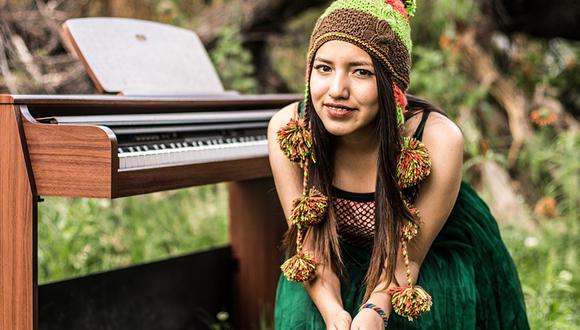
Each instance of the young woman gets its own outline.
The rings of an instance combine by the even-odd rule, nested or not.
[[[527,329],[528,325],[520,285],[513,262],[501,240],[497,226],[486,205],[461,178],[463,143],[461,131],[442,111],[417,98],[404,94],[409,84],[411,41],[408,21],[414,10],[414,3],[397,0],[340,0],[333,3],[318,20],[313,32],[308,54],[306,96],[303,102],[289,105],[274,115],[269,126],[270,160],[278,194],[289,224],[284,243],[288,254],[278,286],[275,316],[277,329],[382,329],[387,326],[396,329]]]

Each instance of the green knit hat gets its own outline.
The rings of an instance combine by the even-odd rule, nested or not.
[[[313,56],[324,43],[331,40],[340,40],[353,43],[378,59],[389,71],[394,81],[403,92],[408,88],[410,78],[411,56],[412,44],[410,30],[409,19],[414,13],[415,8],[414,1],[406,1],[405,5],[401,0],[339,0],[332,3],[317,21],[312,34],[308,54],[308,64],[307,79],[310,75]]]

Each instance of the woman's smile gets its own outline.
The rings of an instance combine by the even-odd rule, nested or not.
[[[329,117],[336,119],[341,119],[348,118],[353,115],[354,111],[358,111],[356,110],[358,109],[351,107],[338,103],[323,103],[323,107],[325,108],[328,113]]]

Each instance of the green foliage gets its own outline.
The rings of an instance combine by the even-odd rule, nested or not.
[[[418,2],[417,11],[412,20],[412,38],[415,45],[419,45],[431,48],[437,48],[440,36],[453,32],[457,23],[466,25],[477,20],[478,16],[477,3],[472,0],[431,0],[429,1],[422,1]]]
[[[211,52],[211,57],[215,67],[226,89],[230,89],[244,93],[255,93],[257,89],[257,82],[254,76],[254,68],[252,62],[252,57],[249,51],[243,48],[241,39],[239,29],[234,27],[224,27],[220,33],[220,36],[216,46]]]
[[[322,12],[324,8],[313,8],[305,12],[301,15],[291,20],[286,27],[287,34],[276,36],[271,40],[271,58],[277,72],[286,82],[292,92],[299,93],[303,93],[305,86],[305,78],[306,56],[309,44],[310,35],[317,19]]]
[[[192,29],[196,26],[196,15],[200,12],[208,7],[208,1],[197,1],[175,0],[153,0],[154,8],[154,19],[161,22],[178,26],[185,28]]]
[[[555,198],[558,202],[558,211],[564,215],[568,215],[572,218],[578,219],[578,208],[580,204],[578,168],[580,170],[580,157],[577,156],[580,149],[580,133],[572,131],[565,132],[555,135],[548,126],[539,132],[533,136],[520,155],[519,160],[519,167],[526,170],[532,183],[540,197],[547,196]]]
[[[549,127],[544,127],[534,135],[522,151],[518,160],[518,168],[525,169],[532,192],[531,198],[551,197],[557,201],[556,217],[551,219],[538,216],[539,231],[532,236],[517,228],[505,228],[503,232],[504,239],[510,249],[519,271],[526,300],[529,319],[532,329],[577,329],[580,325],[580,317],[576,310],[580,303],[580,267],[578,263],[578,251],[580,247],[580,233],[578,219],[578,209],[580,202],[578,193],[580,160],[577,153],[580,146],[580,137],[578,133],[570,131],[557,134]]]
[[[411,75],[411,85],[409,91],[412,94],[417,95],[428,100],[434,104],[442,106],[445,111],[453,118],[458,116],[457,110],[463,107],[470,109],[476,108],[487,96],[488,89],[472,84],[469,79],[461,70],[457,61],[454,57],[442,50],[437,48],[428,48],[416,45],[413,49],[413,69]]]
[[[568,111],[577,117],[580,116],[580,63],[577,62],[580,57],[580,43],[574,44],[560,40],[556,42],[551,43],[554,54],[554,61],[557,65],[558,69],[550,80],[550,84],[559,90],[559,99]]]
[[[167,192],[158,193],[115,200],[89,199],[49,198],[39,206],[38,243],[38,276],[41,283],[112,269],[227,244],[228,240],[227,223],[227,195],[225,186],[217,185]]]

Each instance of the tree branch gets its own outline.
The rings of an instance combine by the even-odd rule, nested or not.
[[[478,81],[483,85],[488,88],[491,94],[495,99],[506,111],[511,134],[513,139],[508,154],[508,163],[510,167],[514,167],[519,152],[532,133],[528,118],[528,103],[523,92],[518,89],[511,79],[502,75],[496,67],[491,56],[478,45],[475,40],[475,30],[471,28],[462,33],[458,34],[458,44],[464,56],[465,66]]]

